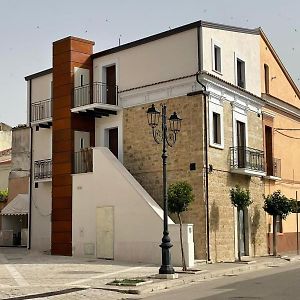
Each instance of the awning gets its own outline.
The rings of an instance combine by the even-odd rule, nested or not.
[[[1,211],[1,215],[24,215],[28,214],[29,210],[29,195],[27,194],[18,194],[15,198],[6,205]]]

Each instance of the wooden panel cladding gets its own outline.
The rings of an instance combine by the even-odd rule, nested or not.
[[[51,253],[55,255],[72,255],[72,177],[71,179],[74,145],[74,130],[90,131],[92,140],[94,139],[95,125],[94,119],[84,117],[71,113],[73,100],[74,78],[74,67],[80,67],[89,69],[92,73],[92,64],[91,55],[93,51],[93,42],[72,37],[69,37],[53,43],[53,125],[52,148],[53,170],[52,182],[53,186],[52,191],[52,220]]]

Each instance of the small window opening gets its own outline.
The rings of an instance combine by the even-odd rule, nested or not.
[[[218,72],[221,72],[221,48],[215,45],[214,46],[214,70]]]
[[[213,112],[213,143],[216,144],[221,144],[221,130],[220,115],[219,113]]]
[[[242,88],[245,88],[245,62],[239,59],[237,59],[237,85]]]

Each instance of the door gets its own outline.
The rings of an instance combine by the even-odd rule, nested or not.
[[[106,102],[107,104],[116,105],[116,69],[115,65],[113,65],[109,67],[106,67]]]
[[[109,146],[110,151],[118,158],[118,128],[112,128],[108,130],[108,134]]]
[[[241,168],[245,168],[246,166],[246,142],[245,127],[245,123],[238,121],[237,122],[237,144],[238,162],[238,167]]]
[[[239,212],[239,230],[240,246],[241,256],[244,256],[245,254],[245,227],[244,212],[245,211],[241,210]]]
[[[113,207],[98,207],[96,211],[97,216],[96,217],[96,232],[97,236],[96,243],[96,252],[97,258],[109,259],[113,259],[114,257],[113,249],[114,245],[114,211]]]
[[[272,128],[268,126],[265,126],[265,142],[266,156],[267,174],[267,175],[272,176],[273,174],[273,157],[272,150],[273,146],[272,135]]]

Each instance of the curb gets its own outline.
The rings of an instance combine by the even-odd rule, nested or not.
[[[98,287],[97,289],[107,290],[127,294],[147,294],[175,287],[178,287],[214,278],[225,276],[236,276],[240,273],[251,271],[266,269],[269,267],[278,267],[282,265],[286,265],[290,262],[295,261],[295,259],[289,260],[284,259],[280,259],[276,261],[267,261],[259,263],[245,264],[240,264],[237,266],[230,268],[221,270],[201,272],[197,274],[179,274],[181,275],[178,279],[166,280],[157,280],[157,282],[153,280],[153,283],[149,284],[145,286],[137,287],[106,287]]]

